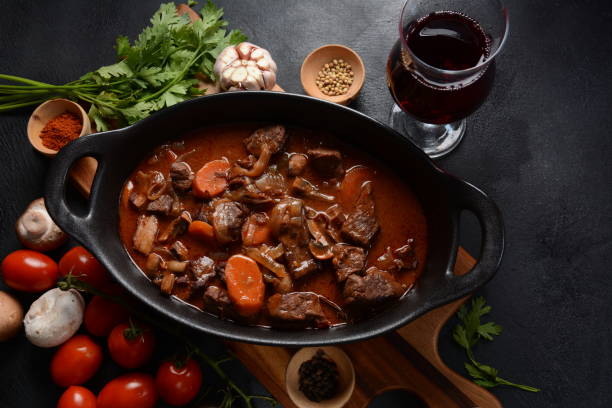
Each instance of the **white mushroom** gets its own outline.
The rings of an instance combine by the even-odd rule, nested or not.
[[[18,301],[13,297],[4,291],[0,291],[0,342],[5,341],[15,336],[21,328],[23,316],[23,309]]]
[[[85,303],[79,292],[73,289],[66,291],[56,288],[46,292],[30,306],[24,320],[25,334],[29,341],[35,345],[41,347],[53,347],[62,344],[76,333],[82,323]]]
[[[16,231],[18,238],[24,246],[37,251],[49,251],[57,248],[63,244],[67,239],[67,235],[53,222],[46,209],[43,198],[38,198],[31,203],[17,221],[16,226]]]
[[[243,42],[235,46],[227,46],[218,56],[214,67],[215,73],[219,79],[220,86],[222,90],[253,90],[272,89],[276,83],[276,74],[277,68],[276,64],[268,51],[256,45],[247,42]]]

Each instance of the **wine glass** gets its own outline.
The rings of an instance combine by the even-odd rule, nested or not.
[[[387,82],[395,103],[390,114],[390,126],[413,141],[432,158],[441,157],[451,152],[461,141],[466,129],[466,118],[480,106],[490,91],[495,75],[494,59],[502,49],[507,37],[509,24],[507,11],[498,0],[407,0],[403,8],[399,25],[400,37],[391,51],[387,65]]]

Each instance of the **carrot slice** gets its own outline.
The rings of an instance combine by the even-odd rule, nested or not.
[[[213,226],[206,222],[197,220],[190,223],[188,229],[188,233],[192,236],[201,240],[209,242],[215,242],[215,237],[214,230]]]
[[[198,197],[203,198],[210,198],[220,194],[224,191],[228,184],[226,174],[230,167],[228,160],[214,160],[207,163],[201,168],[197,172],[193,182],[193,194]]]
[[[271,228],[268,222],[262,224],[259,220],[259,217],[263,216],[267,222],[266,214],[252,214],[243,225],[242,230],[242,241],[245,246],[257,246],[270,241],[271,239]]]
[[[363,184],[367,181],[372,181],[374,178],[374,171],[367,167],[359,165],[353,167],[347,171],[345,176],[340,186],[339,197],[341,206],[346,210],[350,210],[353,206],[356,199],[359,195]]]
[[[225,269],[225,278],[229,296],[238,313],[244,316],[252,316],[258,313],[263,306],[265,290],[262,274],[256,262],[252,259],[244,255],[232,255],[228,260]]]

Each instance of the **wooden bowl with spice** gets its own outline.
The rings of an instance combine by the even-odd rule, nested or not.
[[[309,347],[300,349],[291,359],[287,367],[285,376],[287,392],[293,403],[300,408],[339,408],[345,405],[352,395],[355,384],[355,374],[353,365],[350,359],[344,351],[337,347],[328,346],[324,347]]]
[[[302,65],[300,75],[303,88],[308,95],[344,105],[348,104],[357,97],[365,80],[365,68],[362,60],[356,52],[345,46],[337,44],[329,44],[318,48],[311,52],[305,59]]]
[[[81,136],[91,133],[91,125],[87,114],[80,105],[72,101],[65,99],[53,99],[43,103],[36,108],[30,117],[27,127],[28,138],[33,147],[38,151],[49,157],[53,157],[65,145],[71,141]]]

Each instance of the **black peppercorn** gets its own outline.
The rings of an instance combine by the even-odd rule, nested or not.
[[[310,400],[316,402],[332,398],[337,393],[339,386],[339,374],[337,366],[335,362],[325,354],[323,350],[319,349],[311,359],[302,363],[299,368],[299,390]]]

